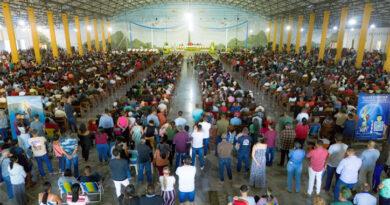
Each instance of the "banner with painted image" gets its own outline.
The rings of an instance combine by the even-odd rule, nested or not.
[[[356,133],[356,140],[367,140],[374,139],[372,140],[383,138],[384,132],[387,128],[389,122],[390,106],[390,95],[368,95],[360,92],[358,100],[358,107],[357,114],[359,118]]]
[[[12,137],[13,139],[17,139],[17,137],[15,129],[15,121],[16,115],[17,113],[23,115],[26,122],[31,122],[36,114],[38,114],[40,122],[44,123],[44,112],[43,107],[42,100],[41,96],[8,96],[7,99],[7,104],[10,121],[11,128],[12,132]]]

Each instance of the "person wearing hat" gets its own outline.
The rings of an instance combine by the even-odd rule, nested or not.
[[[238,152],[238,156],[237,171],[240,172],[241,170],[242,164],[242,160],[244,160],[245,164],[245,171],[248,172],[249,170],[249,154],[251,146],[252,140],[250,136],[248,135],[249,131],[247,127],[245,127],[242,132],[242,136],[237,139],[237,142],[239,146]]]
[[[224,168],[226,165],[227,172],[229,179],[230,183],[232,183],[231,161],[231,155],[233,148],[232,144],[229,142],[227,142],[227,134],[225,133],[221,136],[222,140],[223,141],[219,143],[217,147],[218,154],[219,158],[219,163],[220,183],[222,184],[224,181]]]

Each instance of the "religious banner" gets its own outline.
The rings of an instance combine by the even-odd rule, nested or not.
[[[387,128],[389,122],[390,100],[390,95],[368,95],[360,92],[358,100],[358,107],[357,114],[359,118],[355,138],[358,140],[373,140],[383,138],[384,133]]]
[[[44,123],[44,114],[42,100],[41,96],[8,96],[7,99],[7,104],[10,121],[11,128],[12,132],[12,137],[13,139],[17,139],[16,129],[15,126],[17,126],[16,119],[16,114],[20,115],[19,116],[19,119],[22,118],[24,119],[24,123],[28,126],[33,119],[36,114],[40,115],[39,116],[39,120],[43,123]]]

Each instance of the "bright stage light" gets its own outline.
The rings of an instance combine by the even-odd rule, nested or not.
[[[26,24],[25,21],[21,20],[19,20],[18,23],[18,25],[23,26],[27,25]]]
[[[90,31],[91,31],[91,27],[89,26],[87,26],[87,30]]]
[[[358,22],[354,19],[350,19],[348,22],[349,25],[354,25]]]
[[[37,30],[40,32],[42,32],[44,30],[42,26],[37,26]]]
[[[108,27],[108,31],[111,32],[112,30],[112,28],[110,27]]]
[[[354,28],[351,28],[350,31],[354,31]]]
[[[333,29],[335,31],[339,28],[336,26],[334,26]]]
[[[304,28],[301,28],[300,31],[303,32],[304,30]]]
[[[267,28],[266,30],[267,34],[270,30],[270,28]]]
[[[253,30],[249,30],[249,33],[253,33]]]
[[[186,13],[185,14],[185,19],[188,21],[192,21],[193,15],[192,13],[188,12]]]
[[[291,29],[290,25],[289,27],[288,25],[286,28],[287,31]]]
[[[371,30],[372,29],[376,28],[376,26],[377,25],[373,24],[371,25],[370,26]]]
[[[75,28],[72,30],[75,32],[79,31]]]

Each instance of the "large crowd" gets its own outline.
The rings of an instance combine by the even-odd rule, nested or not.
[[[367,53],[361,69],[353,70],[355,52],[347,49],[338,65],[331,58],[332,52],[328,50],[324,61],[317,61],[317,50],[313,49],[312,54],[280,54],[261,49],[239,52],[222,54],[218,60],[208,54],[195,54],[193,59],[187,59],[187,65],[193,65],[199,83],[201,103],[196,105],[192,113],[192,119],[186,119],[181,111],[176,109],[171,103],[184,59],[181,54],[171,54],[162,58],[159,54],[143,52],[139,53],[117,50],[106,53],[89,53],[83,56],[74,55],[70,57],[61,52],[60,59],[52,59],[50,52],[44,54],[41,64],[34,63],[32,51],[23,51],[20,63],[13,65],[7,52],[2,54],[0,89],[1,94],[0,103],[6,103],[6,96],[41,95],[45,111],[44,124],[38,115],[33,116],[28,112],[16,112],[15,121],[9,122],[6,109],[0,112],[1,159],[1,181],[5,184],[9,199],[21,205],[34,203],[27,196],[26,189],[33,187],[38,183],[42,185],[42,191],[38,196],[39,204],[85,204],[101,201],[105,183],[113,183],[118,204],[172,205],[176,202],[195,204],[195,177],[198,171],[204,172],[207,157],[212,150],[218,159],[219,183],[225,185],[225,168],[229,184],[233,183],[233,176],[242,172],[249,174],[248,184],[241,185],[238,196],[228,196],[227,203],[235,205],[255,205],[278,204],[278,200],[271,190],[266,172],[276,169],[274,158],[276,151],[281,152],[278,166],[285,167],[287,175],[286,192],[297,194],[301,192],[301,176],[304,168],[308,170],[308,184],[303,194],[313,198],[314,204],[327,204],[320,192],[327,192],[333,197],[332,204],[337,205],[345,204],[372,205],[377,204],[377,192],[380,204],[390,204],[390,169],[389,146],[386,142],[380,143],[371,140],[359,157],[353,143],[358,117],[356,113],[357,94],[361,92],[372,93],[388,93],[390,85],[387,75],[383,74],[381,56],[377,53]],[[257,103],[256,94],[260,90],[270,96],[284,113],[278,120],[269,117],[270,110]],[[107,98],[115,98],[113,103],[95,118],[84,120],[77,119],[94,107],[101,106]],[[88,165],[79,170],[79,159],[97,161],[111,171],[108,179]],[[231,66],[255,86],[255,90],[246,90],[223,65]],[[135,80],[125,95],[113,97],[114,90]],[[60,174],[56,185],[52,185],[47,179],[44,163],[51,175]],[[145,195],[139,195],[135,181],[147,183]],[[249,196],[249,187],[264,190],[264,195]],[[90,159],[91,148],[96,148],[98,155],[97,159]],[[10,123],[14,124],[16,136],[12,139],[9,128]],[[167,119],[168,112],[178,113],[176,119]],[[231,165],[237,158],[236,171],[233,175]],[[54,186],[58,186],[61,191],[59,195],[52,191]],[[58,160],[58,167],[53,166],[53,160]],[[308,168],[304,164],[304,159],[308,159]],[[383,169],[387,175],[384,180],[382,176]],[[131,167],[135,167],[136,180]],[[152,175],[158,175],[157,180]]]

